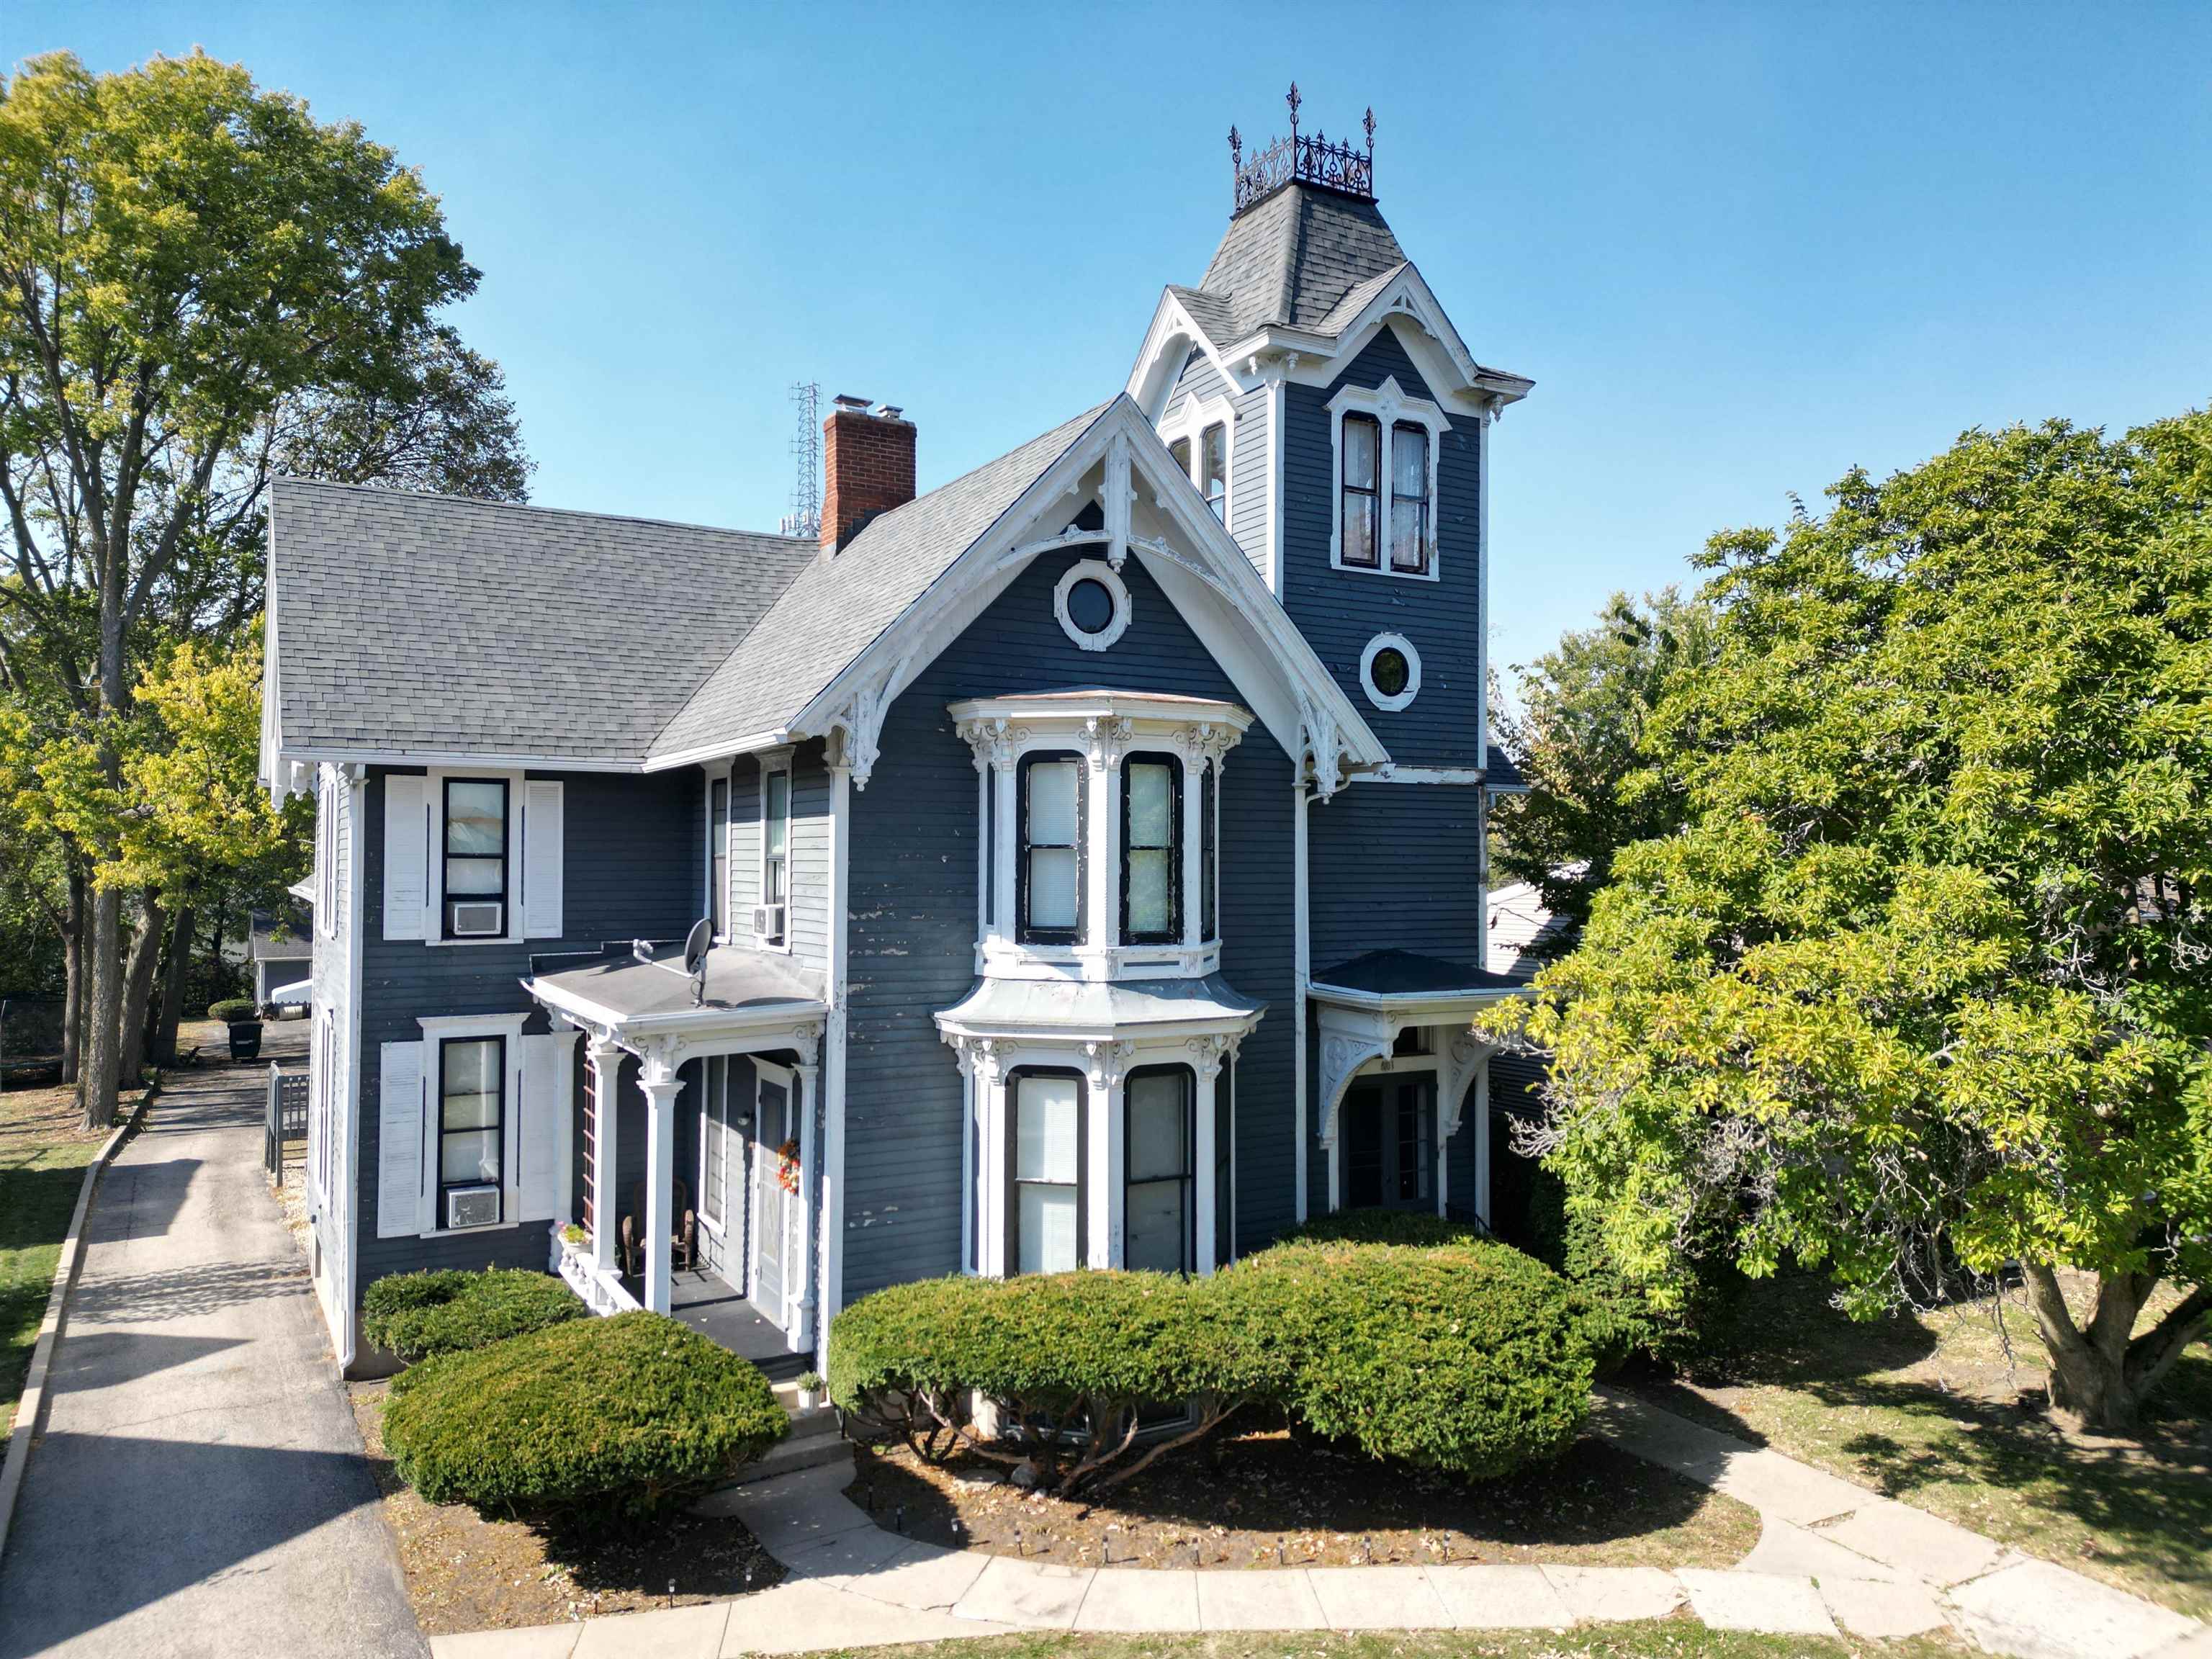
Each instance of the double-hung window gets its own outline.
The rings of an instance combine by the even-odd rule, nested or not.
[[[1194,1177],[1195,1149],[1193,1073],[1185,1066],[1141,1068],[1130,1073],[1126,1086],[1125,1265],[1131,1269],[1186,1273],[1195,1270]]]
[[[1074,944],[1080,939],[1084,918],[1082,848],[1085,823],[1085,762],[1075,754],[1048,752],[1024,756],[1018,768],[1018,938],[1024,943]]]
[[[714,936],[724,939],[728,933],[730,808],[730,784],[726,778],[709,781],[709,908]]]
[[[1181,936],[1181,782],[1178,763],[1170,757],[1138,755],[1125,759],[1122,768],[1122,831],[1121,933],[1125,943],[1169,943]]]
[[[1228,470],[1226,426],[1218,422],[1203,428],[1200,440],[1200,473],[1197,481],[1209,507],[1217,520],[1225,523]]]
[[[1013,1192],[1006,1211],[1009,1231],[1006,1259],[1019,1273],[1073,1272],[1083,1261],[1083,1077],[1073,1072],[1024,1070],[1012,1076],[1009,1159]]]
[[[488,1186],[496,1189],[502,1186],[506,1039],[495,1036],[444,1039],[439,1045],[438,1176],[442,1218],[446,1194],[455,1188]],[[489,1220],[503,1219],[495,1198]]]
[[[1371,416],[1347,413],[1342,420],[1340,546],[1342,564],[1358,568],[1379,568],[1379,514],[1380,423]]]
[[[1393,425],[1391,441],[1390,567],[1395,572],[1419,574],[1427,570],[1430,544],[1430,434],[1425,427],[1401,422]]]
[[[507,911],[509,891],[507,848],[508,783],[503,780],[449,778],[444,783],[443,937],[449,939],[499,937],[508,932]]]
[[[1209,763],[1203,768],[1200,780],[1200,801],[1201,939],[1210,943],[1218,939],[1218,902],[1217,802],[1218,766]]]
[[[788,768],[765,771],[762,781],[762,860],[761,899],[757,931],[761,944],[781,948],[788,939],[789,860],[792,777]]]

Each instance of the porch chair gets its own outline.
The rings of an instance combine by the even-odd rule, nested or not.
[[[624,1275],[641,1278],[644,1271],[644,1222],[648,1200],[647,1183],[641,1181],[634,1185],[631,1209],[619,1219],[618,1238]],[[688,1272],[694,1268],[697,1224],[686,1183],[679,1178],[673,1181],[672,1194],[673,1264]]]

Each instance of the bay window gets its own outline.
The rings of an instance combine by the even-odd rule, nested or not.
[[[1181,936],[1182,786],[1179,763],[1169,756],[1130,756],[1122,768],[1121,938],[1128,943],[1173,943]]]
[[[1194,1192],[1195,1133],[1193,1073],[1187,1066],[1139,1068],[1128,1076],[1126,1091],[1125,1160],[1125,1267],[1133,1269],[1188,1273],[1196,1268]]]
[[[1073,1071],[1027,1070],[1015,1073],[1008,1082],[1011,1097],[1009,1164],[1014,1193],[1007,1211],[1010,1235],[1005,1257],[1017,1273],[1027,1273],[1070,1272],[1083,1263],[1085,1243],[1083,1212],[1083,1077]]]
[[[1085,763],[1079,755],[1048,752],[1024,756],[1018,767],[1018,939],[1024,943],[1076,943],[1080,938],[1084,919]]]

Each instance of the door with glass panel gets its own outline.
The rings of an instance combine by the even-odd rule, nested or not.
[[[792,1195],[784,1186],[787,1161],[795,1175],[797,1168],[796,1130],[788,1073],[757,1061],[757,1091],[754,1117],[755,1136],[752,1249],[753,1259],[750,1295],[755,1307],[780,1325],[782,1322]]]
[[[1364,1079],[1348,1088],[1341,1111],[1344,1143],[1344,1204],[1346,1207],[1431,1208],[1434,1200],[1435,1123],[1436,1085],[1432,1073],[1409,1077]]]
[[[1084,1079],[1075,1073],[1026,1071],[1015,1073],[1009,1085],[1009,1164],[1012,1176],[1006,1257],[1009,1273],[1031,1273],[1071,1272],[1082,1263],[1085,1243],[1082,1197],[1084,1160],[1082,1127]]]
[[[743,1207],[732,1204],[730,1172],[734,1159],[730,1144],[732,1115],[727,1097],[730,1061],[719,1054],[704,1060],[703,1092],[701,1099],[698,1209],[702,1224],[700,1232],[703,1259],[715,1273],[734,1284],[742,1278],[743,1264],[729,1246],[733,1210]]]
[[[1195,1270],[1194,1179],[1195,1151],[1193,1075],[1188,1066],[1145,1068],[1131,1073],[1126,1084],[1125,1266],[1133,1269],[1186,1273]]]

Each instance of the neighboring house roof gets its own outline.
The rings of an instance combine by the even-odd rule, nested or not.
[[[1097,405],[988,464],[876,519],[831,559],[816,558],[800,569],[756,629],[740,641],[654,738],[649,752],[658,762],[769,732],[786,726],[910,606],[1112,405]]]
[[[1487,744],[1484,778],[1486,787],[1493,789],[1526,790],[1528,781],[1510,752],[1493,738]]]
[[[1407,263],[1406,256],[1374,203],[1291,183],[1232,220],[1198,289],[1218,301],[1233,325],[1216,343],[1221,345],[1271,323],[1327,332],[1326,321],[1352,289],[1382,280]]]
[[[635,765],[680,702],[702,684],[817,553],[808,539],[286,478],[273,486],[268,594],[278,734],[293,757],[488,755]]]
[[[257,961],[297,961],[312,957],[312,923],[307,906],[295,906],[280,914],[258,909],[252,913],[249,946],[249,958]]]
[[[1519,882],[1492,889],[1488,896],[1487,948],[1490,970],[1522,981],[1533,977],[1544,961],[1540,948],[1558,938],[1565,927],[1565,920],[1548,912],[1533,884]]]

